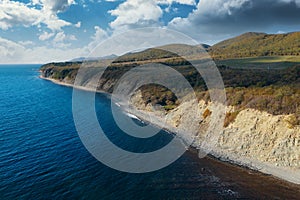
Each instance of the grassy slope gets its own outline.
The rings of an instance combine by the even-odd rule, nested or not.
[[[297,32],[285,34],[275,34],[255,33],[246,33],[236,37],[226,40],[214,45],[208,49],[210,54],[216,61],[217,65],[224,65],[236,68],[270,69],[280,69],[290,67],[300,63],[300,32]]]
[[[233,68],[250,69],[248,68],[255,69],[283,69],[289,67],[295,66],[296,65],[300,65],[300,56],[266,56],[262,57],[256,57],[240,58],[234,59],[216,60],[217,65],[224,65],[229,66]]]
[[[223,59],[242,58],[246,57],[269,56],[284,56],[288,55],[299,56],[300,54],[300,32],[293,32],[295,33],[281,34],[276,34],[254,33],[246,33],[237,37],[227,40],[221,42],[209,48],[209,50],[213,58],[218,59]]]

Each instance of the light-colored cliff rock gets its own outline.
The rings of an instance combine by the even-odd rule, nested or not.
[[[227,127],[214,134],[216,140],[213,145],[213,147],[209,153],[223,160],[229,161],[237,164],[246,166],[287,180],[296,183],[300,184],[300,126],[293,127],[289,122],[291,116],[287,115],[281,115],[275,116],[266,112],[250,109],[245,109],[240,112],[232,123]],[[191,127],[191,121],[195,122],[199,124],[195,142],[193,145],[197,148],[203,147],[203,142],[208,134],[207,132],[210,124],[217,119],[212,119],[210,112],[214,112],[212,103],[206,104],[204,101],[196,102],[185,102],[173,110],[168,113],[160,109],[156,109],[149,104],[145,106],[140,91],[131,99],[133,104],[137,107],[140,112],[152,113],[152,123],[160,126],[159,122],[165,119],[169,129],[189,131],[189,127]],[[231,106],[226,108],[226,112],[233,112],[235,108]],[[199,110],[191,109],[195,103],[197,103]],[[191,118],[191,114],[198,117]],[[153,121],[153,117],[159,118]],[[201,112],[196,114],[192,112]]]

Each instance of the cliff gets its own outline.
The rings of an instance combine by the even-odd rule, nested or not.
[[[238,114],[233,122],[227,127],[222,130],[217,137],[217,141],[213,149],[210,154],[222,160],[227,161],[266,173],[271,174],[278,177],[295,183],[300,184],[300,126],[291,127],[290,121],[291,115],[273,115],[266,112],[252,109],[244,109]],[[149,104],[144,105],[141,93],[139,90],[132,98],[132,102],[141,113],[151,113],[152,123],[161,126],[160,122],[166,120],[167,128],[172,130],[183,129],[188,130],[191,120],[196,121],[199,125],[195,142],[193,144],[194,147],[199,149],[203,144],[203,138],[205,138],[208,127],[211,120],[211,115],[204,114],[211,109],[211,102],[207,103],[205,101],[195,102],[187,102],[178,106],[177,108],[169,112],[159,111]],[[195,103],[199,108],[200,114],[198,118],[190,119],[189,115],[196,110],[191,109]],[[236,108],[231,106],[226,107],[227,112],[233,112]],[[143,116],[142,114],[133,111],[136,115]],[[152,118],[158,118],[155,120]]]

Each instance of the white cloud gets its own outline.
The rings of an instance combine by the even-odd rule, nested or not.
[[[17,43],[0,37],[0,51],[1,63],[5,64],[6,63],[22,64],[27,63],[39,63],[39,64],[51,62],[66,61],[70,60],[77,57],[81,57],[87,55],[88,52],[86,48],[73,48],[65,49],[44,47],[46,46],[25,47],[21,42]]]
[[[54,33],[49,33],[45,31],[46,32],[44,32],[39,36],[39,40],[44,41],[49,39],[54,36]]]
[[[157,0],[155,1],[159,4],[165,4],[170,5],[174,3],[178,3],[184,5],[196,5],[196,1],[194,0]]]
[[[66,39],[66,36],[64,32],[60,32],[58,33],[57,33],[53,40],[53,42],[57,43],[62,42]]]
[[[44,8],[42,9],[48,11],[55,13],[62,12],[69,8],[72,4],[75,4],[75,1],[73,0],[32,0],[32,4],[35,5],[40,5]]]
[[[161,8],[162,5],[168,5],[169,7],[165,9],[165,12],[170,12],[170,8],[173,3],[178,3],[184,5],[191,5],[196,6],[196,0],[127,0],[122,3],[115,9],[108,12],[112,15],[116,17],[116,19],[110,23],[110,27],[116,31],[132,29],[133,28],[137,28],[153,26],[161,26],[160,20],[163,15],[163,11]]]
[[[33,46],[35,43],[31,41],[20,41],[17,43],[23,46]]]
[[[75,35],[69,35],[69,40],[74,41],[78,40],[77,39]]]
[[[94,35],[91,37],[92,41],[92,42],[89,43],[88,48],[90,50],[94,49],[97,45],[107,39],[109,36],[107,32],[98,26],[96,26],[94,27],[95,31]]]
[[[76,28],[80,28],[81,26],[81,22],[79,21],[78,23],[74,25]]]
[[[86,52],[81,48],[74,48],[64,49],[54,48],[40,47],[36,47],[32,49],[27,49],[24,53],[24,55],[23,60],[19,61],[19,63],[32,63],[33,61],[36,63],[46,63],[53,62],[68,61],[73,59],[73,58],[85,56]],[[12,61],[15,62],[15,61],[16,60]]]
[[[116,16],[116,18],[112,23],[111,21],[110,26],[114,29],[124,29],[150,26],[152,25],[156,25],[161,17],[162,17],[163,12],[161,9],[154,0],[128,0],[122,3],[114,10],[109,11],[109,12],[112,16]]]
[[[33,24],[34,23],[38,23],[40,16],[41,16],[39,11],[33,8],[28,8],[25,4],[17,2],[9,1],[3,0],[5,1],[0,2],[0,27],[1,29],[6,30],[11,27],[15,25],[20,25],[29,26]]]
[[[6,60],[13,60],[17,58],[22,58],[22,54],[26,49],[26,48],[22,46],[22,45],[6,39],[0,37],[0,55],[3,63],[4,61],[4,64]]]
[[[193,45],[197,44],[196,42],[178,32],[170,30],[163,28],[151,27],[153,28],[146,28],[130,30],[122,33],[123,34],[114,34],[110,37],[105,40],[102,40],[103,43],[97,48],[91,49],[91,53],[88,57],[96,57],[110,55],[112,54],[121,55],[131,52],[144,50],[144,49],[156,47],[161,46],[168,44],[180,43]]]
[[[30,6],[31,5],[15,1],[3,0],[0,3],[0,29],[6,30],[15,26],[23,26],[27,27],[32,26],[39,26],[44,23],[49,29],[54,30],[60,30],[62,27],[71,25],[71,23],[58,18],[57,13],[65,10],[69,6],[74,3],[74,0],[32,0],[32,5],[40,5],[43,7],[40,9]]]
[[[54,47],[65,48],[70,47],[71,45],[70,41],[75,41],[78,39],[73,35],[67,35],[62,31],[57,33],[52,41]]]

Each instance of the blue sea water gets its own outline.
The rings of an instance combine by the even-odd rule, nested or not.
[[[241,184],[231,182],[225,177],[215,172],[221,167],[212,167],[221,164],[215,164],[210,160],[200,160],[195,153],[187,152],[178,160],[168,167],[155,172],[144,174],[132,174],[116,171],[102,164],[90,155],[81,142],[75,128],[72,116],[72,88],[64,87],[38,78],[40,65],[9,65],[0,67],[0,196],[0,200],[13,199],[232,199],[251,194],[246,192],[247,188]],[[149,141],[128,138],[121,132],[113,121],[110,111],[110,99],[104,95],[96,94],[96,109],[99,114],[99,120],[111,139],[117,144],[132,151],[146,152],[161,148],[171,140],[173,136],[163,131]],[[224,166],[224,170],[232,170],[229,166]]]

